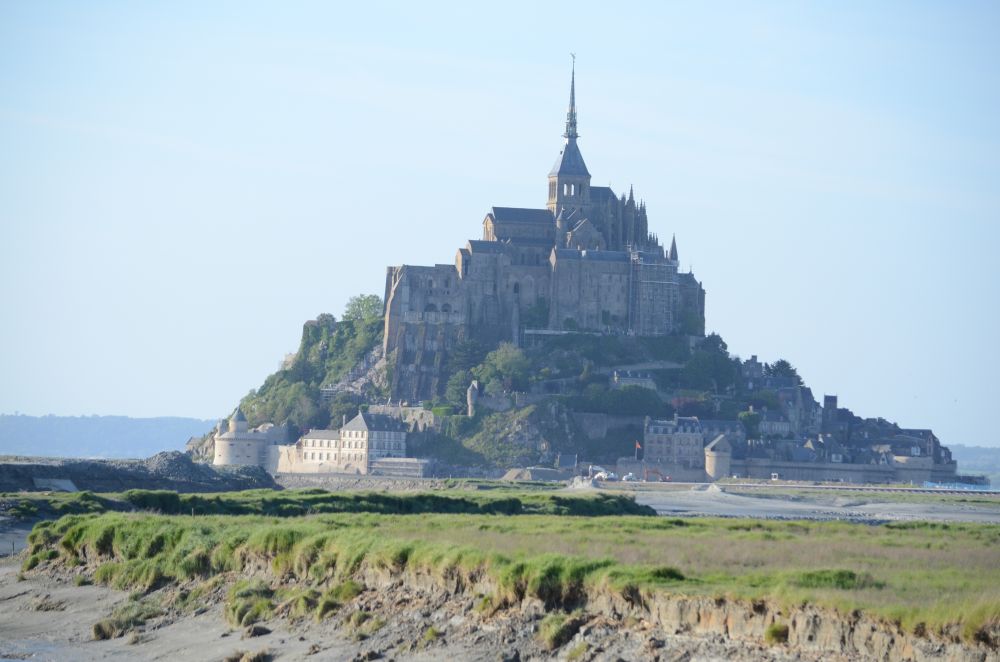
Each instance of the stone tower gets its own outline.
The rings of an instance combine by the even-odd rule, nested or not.
[[[563,216],[567,221],[572,218],[578,219],[585,214],[590,202],[590,186],[591,176],[585,164],[577,143],[578,138],[575,99],[575,57],[571,78],[571,92],[564,136],[566,143],[548,176],[549,186],[547,207],[555,217]]]

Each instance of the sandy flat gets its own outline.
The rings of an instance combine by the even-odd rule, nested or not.
[[[842,520],[869,523],[908,520],[920,520],[954,522],[1000,523],[1000,508],[972,504],[871,502],[860,504],[857,498],[835,499],[815,499],[797,498],[793,500],[773,497],[758,497],[729,493],[714,487],[709,489],[667,490],[644,490],[635,492],[636,501],[654,508],[659,514],[667,516],[708,516],[777,519]]]

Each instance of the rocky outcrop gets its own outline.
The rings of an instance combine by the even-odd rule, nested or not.
[[[145,460],[84,460],[33,458],[7,458],[0,463],[0,492],[32,491],[42,489],[50,480],[69,481],[78,489],[99,492],[118,492],[130,489],[164,489],[182,492],[211,492],[278,487],[270,476],[260,467],[217,467],[195,462],[186,454],[174,451],[157,454]]]

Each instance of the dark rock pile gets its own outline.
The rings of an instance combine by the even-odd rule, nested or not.
[[[72,481],[77,489],[99,492],[118,492],[130,489],[168,489],[180,492],[209,492],[278,487],[271,477],[261,467],[236,467],[216,468],[210,465],[195,462],[185,453],[173,451],[159,453],[143,460],[95,460],[23,458],[8,462],[0,461],[0,491],[38,490],[35,479],[59,479]]]

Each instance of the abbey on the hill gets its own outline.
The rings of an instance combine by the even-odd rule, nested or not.
[[[591,177],[578,146],[574,67],[563,148],[548,177],[548,200],[545,208],[493,207],[484,219],[482,240],[471,240],[457,252],[454,264],[427,266],[405,265],[387,268],[384,355],[393,359],[392,392],[395,397],[412,400],[433,398],[439,391],[446,354],[455,343],[471,337],[491,343],[506,340],[520,345],[534,335],[567,332],[617,333],[644,336],[672,334],[703,335],[705,292],[692,273],[680,273],[676,240],[667,251],[649,230],[645,204],[635,200],[632,190],[620,197],[609,187],[591,186]]]

